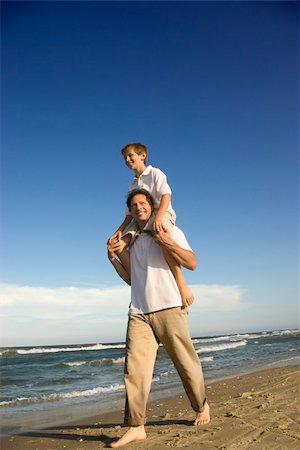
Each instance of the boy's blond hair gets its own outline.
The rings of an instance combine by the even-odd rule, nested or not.
[[[125,156],[126,152],[131,149],[135,151],[135,153],[139,155],[143,153],[145,153],[146,157],[145,158],[145,164],[147,161],[148,155],[148,151],[147,146],[141,143],[130,143],[123,147],[121,151],[124,156]]]

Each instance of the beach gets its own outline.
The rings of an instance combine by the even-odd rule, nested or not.
[[[207,384],[207,395],[211,410],[211,423],[203,427],[193,427],[194,414],[184,393],[175,396],[158,399],[148,403],[148,419],[146,427],[147,437],[145,441],[129,444],[125,448],[158,450],[179,447],[190,449],[258,449],[300,449],[300,420],[299,407],[300,365],[263,370]],[[107,447],[127,430],[122,424],[122,409],[66,423],[62,420],[59,425],[30,430],[17,435],[3,436],[1,440],[1,450],[55,450],[62,449],[91,450]]]

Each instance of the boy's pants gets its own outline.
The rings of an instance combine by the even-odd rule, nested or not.
[[[139,227],[136,221],[137,220],[132,219],[131,221],[123,231],[122,235],[123,237],[127,234],[130,234],[132,238],[130,244],[131,246],[133,242],[137,235],[138,230],[139,232]],[[167,212],[166,212],[163,218],[163,225],[166,230],[166,231],[171,232],[172,229],[175,224],[175,219],[171,213]],[[154,209],[153,212],[150,217],[143,230],[152,233],[153,231],[153,224],[155,216],[158,210]]]
[[[202,411],[206,399],[203,375],[200,361],[192,343],[189,331],[186,308],[177,307],[146,314],[130,315],[128,321],[127,335],[126,342],[127,347],[124,378],[126,390],[126,400],[124,424],[131,426],[143,425],[146,421],[146,408],[152,380],[154,367],[159,343],[162,343],[165,349],[171,358],[181,378],[183,385],[192,407],[197,412]]]

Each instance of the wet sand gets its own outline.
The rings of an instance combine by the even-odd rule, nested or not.
[[[188,449],[209,450],[217,449],[286,450],[300,449],[300,365],[261,371],[225,380],[207,385],[207,395],[211,410],[211,421],[209,425],[198,427],[193,426],[194,413],[191,409],[185,394],[168,398],[163,398],[150,403],[148,409],[148,421],[146,426],[147,440],[127,445],[126,449],[157,450],[181,447]],[[22,434],[2,437],[0,441],[0,450],[94,450],[108,447],[114,441],[123,435],[127,428],[122,425],[122,411],[116,411],[111,413],[88,418],[78,421],[53,427],[30,431]]]

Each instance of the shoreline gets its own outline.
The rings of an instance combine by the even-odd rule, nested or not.
[[[202,449],[223,448],[233,448],[244,449],[248,447],[270,449],[299,448],[300,441],[299,406],[300,366],[296,365],[262,370],[206,384],[207,395],[211,410],[212,419],[210,424],[204,427],[196,427],[192,426],[195,413],[191,409],[186,394],[157,398],[148,403],[147,440],[139,443],[139,448],[147,449],[168,448],[172,447],[199,448],[200,444]],[[16,450],[21,448],[25,450],[57,449],[75,449],[92,450],[96,448],[104,448],[124,433],[122,412],[121,408],[117,410],[78,419],[60,420],[58,424],[13,435],[1,436],[0,441],[0,448],[4,450]],[[126,448],[132,447],[136,444],[129,444]]]
[[[17,414],[12,415],[4,413],[0,419],[0,438],[4,436],[16,435],[45,428],[54,427],[63,423],[79,422],[88,419],[122,411],[124,406],[125,390],[113,398],[103,398],[81,401],[76,404],[72,403],[53,402],[51,406],[44,410],[18,412]],[[236,378],[254,373],[281,367],[287,367],[297,365],[292,357],[293,363],[290,361],[283,366],[281,360],[273,362],[271,367],[269,364],[258,369],[258,366],[253,366],[251,371],[247,370],[235,369],[231,375],[223,375],[216,377],[206,379],[205,385],[208,386],[222,382],[232,378]],[[158,389],[152,386],[149,398],[148,403],[184,395],[183,387],[179,379],[177,384],[169,384]]]

